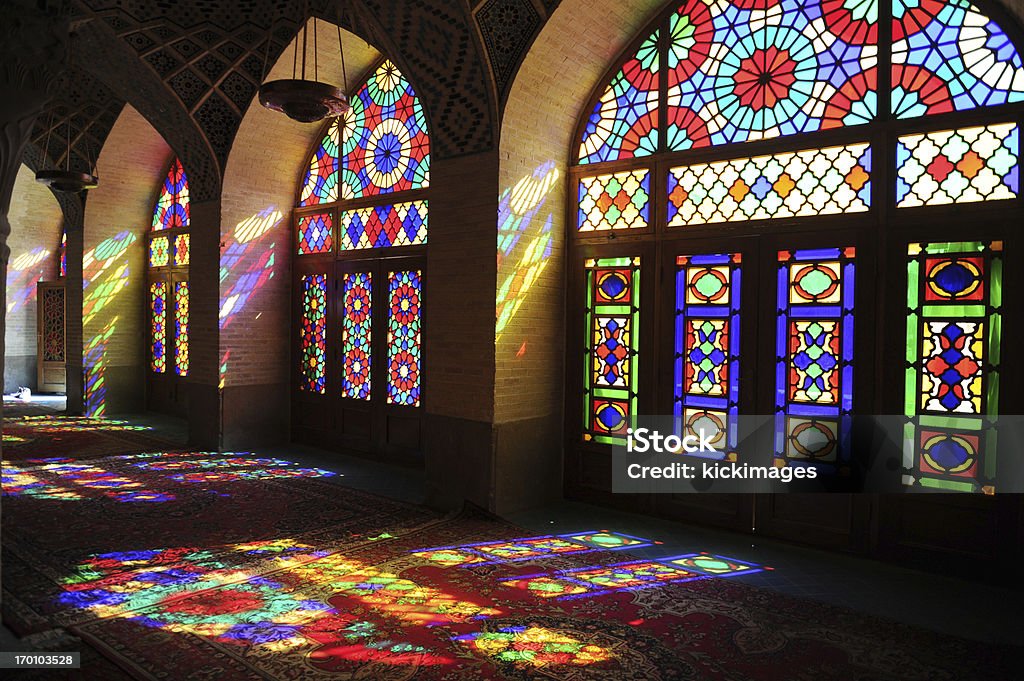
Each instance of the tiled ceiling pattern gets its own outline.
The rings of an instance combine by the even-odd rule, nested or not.
[[[485,0],[476,10],[475,15],[488,55],[495,84],[500,101],[504,102],[519,65],[536,34],[544,23],[540,9],[529,0]]]
[[[176,2],[157,0],[77,0],[78,9],[85,15],[101,21],[119,38],[124,41],[173,93],[202,131],[221,169],[225,166],[235,132],[262,79],[266,63],[274,61],[296,33],[303,3],[285,0],[237,0],[230,2],[203,0]],[[268,30],[272,36],[268,45]]]
[[[126,99],[148,118],[189,166],[196,201],[217,197],[222,171],[239,125],[269,65],[274,63],[295,36],[307,6],[298,0],[70,0],[72,19],[88,37],[85,65],[108,86],[85,74],[42,116],[35,132],[35,144],[42,146],[51,127],[50,153],[57,153],[56,133],[71,120],[73,162],[83,165],[85,156],[95,157]],[[440,158],[487,151],[495,145],[496,116],[493,92],[503,97],[524,54],[557,0],[488,0],[469,2],[450,0],[310,0],[309,13],[336,22],[343,11],[344,27],[366,38],[395,59],[416,86],[430,117],[433,152]]]
[[[37,171],[44,168],[66,168],[69,133],[71,145],[70,169],[86,172],[90,172],[101,148],[122,109],[124,103],[95,78],[80,68],[74,67],[59,78],[55,88],[56,96],[45,112],[36,120],[26,158],[29,167]]]

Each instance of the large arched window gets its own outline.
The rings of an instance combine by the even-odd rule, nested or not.
[[[593,95],[571,151],[573,306],[581,312],[569,328],[568,407],[579,425],[570,473],[585,479],[587,460],[621,439],[637,414],[675,414],[684,427],[716,428],[725,458],[744,460],[736,445],[736,414],[775,414],[772,463],[777,466],[813,466],[842,476],[859,468],[851,420],[854,414],[903,414],[901,485],[992,493],[998,464],[993,419],[1000,411],[999,377],[1013,359],[1000,352],[1002,307],[1013,294],[1003,283],[1004,244],[1018,239],[1021,214],[1019,132],[1024,106],[1024,63],[1006,32],[984,12],[965,0],[688,0],[668,7],[627,51]]]
[[[148,400],[150,408],[183,413],[185,394],[182,384],[189,371],[189,288],[190,211],[188,178],[180,161],[175,157],[160,188],[153,214],[150,231],[146,238],[148,274],[147,304],[149,325],[149,342],[148,347],[150,374]]]
[[[351,98],[352,112],[328,124],[304,171],[295,217],[296,400],[302,407],[293,410],[296,434],[321,442],[328,440],[366,448],[418,449],[422,376],[422,305],[428,216],[429,142],[424,112],[415,91],[392,62],[384,60]]]

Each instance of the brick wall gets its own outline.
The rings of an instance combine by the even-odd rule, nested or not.
[[[148,336],[144,308],[147,294],[143,235],[150,229],[154,204],[172,153],[157,131],[133,108],[126,105],[110,134],[98,159],[99,187],[89,192],[85,210],[83,275],[85,283],[83,310],[83,345],[87,413],[104,413],[141,410],[148,367],[146,351]]]
[[[60,207],[50,190],[35,181],[33,172],[22,164],[16,177],[9,216],[11,232],[7,242],[11,250],[7,273],[4,384],[4,393],[10,392],[20,386],[26,386],[34,391],[37,385],[36,366],[37,345],[36,284],[40,281],[51,281],[57,277],[57,257],[61,231],[62,215]]]
[[[499,184],[502,195],[509,192],[499,215],[498,325],[496,337],[495,421],[499,423],[561,412],[564,377],[564,276],[565,268],[567,165],[573,135],[588,98],[611,63],[647,22],[665,5],[661,0],[563,0],[542,30],[518,72],[505,109],[501,135]],[[544,254],[530,253],[543,244]],[[501,245],[514,242],[505,254]]]
[[[287,382],[289,374],[290,268],[292,257],[292,209],[297,201],[301,171],[307,166],[310,147],[320,138],[321,123],[303,124],[266,109],[254,98],[238,131],[224,175],[221,211],[220,356],[229,353],[224,381],[226,386],[279,384]],[[335,28],[318,20],[319,48],[318,59],[320,80],[342,85],[341,66]],[[351,88],[379,57],[379,52],[351,33],[343,32],[348,80]],[[293,46],[288,47],[266,80],[291,77]]]

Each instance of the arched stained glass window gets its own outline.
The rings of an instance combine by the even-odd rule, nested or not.
[[[190,223],[189,191],[187,175],[179,159],[174,159],[161,188],[154,212],[152,226],[153,231],[172,229],[188,228]]]
[[[337,399],[342,408],[362,415],[335,424],[342,433],[382,446],[395,436],[397,445],[406,446],[419,437],[403,438],[383,427],[372,426],[379,418],[367,415],[421,406],[422,360],[422,305],[425,277],[425,246],[428,234],[429,140],[425,113],[413,87],[390,59],[379,64],[351,98],[352,112],[328,123],[311,155],[300,191],[295,216],[297,315],[298,400]]]
[[[181,161],[175,157],[161,186],[154,210],[150,232],[147,236],[148,294],[148,316],[150,325],[149,362],[152,373],[170,379],[187,376],[189,369],[189,306],[190,212],[188,179]]]
[[[392,62],[385,60],[351,100],[352,110],[342,118],[332,122],[313,155],[304,179],[299,205],[306,206],[336,202],[340,199],[350,199],[426,188],[429,184],[429,141],[424,113],[420,101],[412,87]]]
[[[648,156],[661,150],[678,151],[867,124],[891,113],[901,119],[1024,101],[1024,62],[1005,32],[979,9],[965,0],[706,0],[688,0],[670,12],[627,59],[599,95],[583,128],[578,155],[581,164]],[[891,18],[892,46],[878,46],[879,23]],[[879,91],[880,69],[887,68],[892,90]],[[661,98],[665,99],[663,121],[658,117]]]
[[[1024,63],[1011,35],[981,7],[958,0],[675,0],[628,47],[594,92],[578,125],[569,180],[576,203],[571,212],[575,302],[584,328],[573,330],[572,346],[581,348],[584,380],[571,368],[568,408],[579,414],[581,467],[592,449],[620,441],[636,414],[673,414],[680,429],[717,428],[721,459],[744,460],[735,425],[737,414],[774,414],[775,431],[766,465],[816,467],[841,477],[857,466],[851,422],[857,413],[904,413],[903,484],[937,489],[992,492],[996,487],[996,444],[990,429],[999,409],[1001,307],[1011,296],[1002,279],[1002,253],[1016,237],[1021,216],[1019,127],[1024,119]],[[634,294],[626,305],[598,283],[606,263],[628,263]],[[906,400],[887,402],[868,391],[873,375],[903,375]],[[882,333],[889,343],[908,343],[904,365],[871,350],[864,333]],[[893,277],[877,277],[880,266],[908,273],[895,292]],[[855,324],[855,316],[890,309],[887,319]],[[893,311],[892,301],[907,298],[907,306]],[[961,357],[955,372],[942,363]]]
[[[892,114],[904,118],[1024,101],[1024,62],[1004,30],[972,4],[963,0],[893,0],[892,5]]]

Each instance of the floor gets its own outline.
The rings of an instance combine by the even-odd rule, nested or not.
[[[767,539],[687,526],[679,523],[567,501],[543,508],[511,514],[506,519],[524,528],[524,535],[606,529],[661,541],[659,545],[632,552],[642,557],[659,557],[706,551],[768,566],[773,570],[733,578],[756,586],[830,603],[932,630],[984,642],[1020,644],[1019,614],[1024,606],[1024,593],[897,567],[865,559],[814,550]],[[402,500],[420,502],[426,497],[422,477],[417,471],[298,445],[262,448],[255,452],[337,472],[341,484]],[[168,437],[184,442],[184,423],[175,419],[149,414],[117,416],[118,418],[150,427]],[[20,641],[4,628],[0,633],[0,650],[26,650],[49,646],[36,640]],[[38,401],[42,413],[62,407],[60,403]]]

